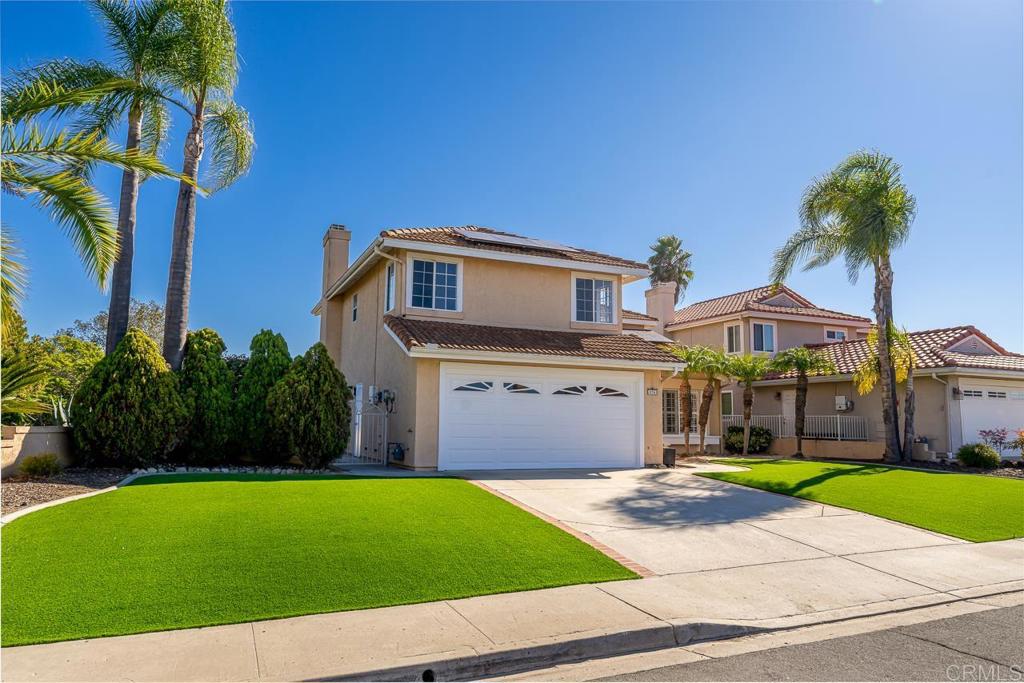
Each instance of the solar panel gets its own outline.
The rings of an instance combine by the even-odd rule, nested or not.
[[[456,232],[468,240],[473,241],[523,247],[560,252],[576,252],[579,250],[550,241],[490,233],[488,232],[465,229],[457,229]]]

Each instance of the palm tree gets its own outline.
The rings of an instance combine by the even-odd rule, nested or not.
[[[713,350],[705,346],[671,346],[671,351],[685,364],[680,373],[681,383],[680,398],[681,402],[680,409],[683,414],[683,428],[685,455],[690,456],[690,448],[689,437],[691,426],[693,408],[691,402],[691,372],[700,372],[699,368],[706,364],[706,360],[714,354]]]
[[[901,453],[889,330],[893,320],[892,299],[893,273],[890,254],[907,240],[916,210],[916,201],[902,182],[899,165],[878,151],[857,151],[824,176],[815,179],[805,191],[800,208],[801,228],[773,255],[772,280],[780,285],[799,261],[806,260],[805,270],[822,266],[840,256],[844,259],[849,280],[854,284],[863,268],[872,267],[874,274],[874,310],[877,324],[881,332],[878,337],[877,353],[880,360],[880,377],[887,458],[898,459]]]
[[[85,170],[99,162],[152,175],[180,178],[152,155],[140,150],[121,150],[99,131],[70,133],[58,127],[43,127],[37,120],[44,115],[57,116],[95,102],[127,84],[117,80],[75,89],[46,78],[15,76],[2,94],[0,125],[2,129],[2,148],[0,164],[3,191],[14,196],[32,199],[39,208],[49,210],[52,217],[67,232],[87,271],[103,288],[118,251],[117,234],[109,204],[91,183]],[[16,307],[24,282],[24,274],[18,251],[13,246],[10,229],[4,226],[5,240],[0,266],[5,271],[2,305]],[[15,276],[8,282],[7,274]]]
[[[174,370],[180,368],[187,331],[193,248],[196,226],[196,182],[208,135],[211,143],[211,162],[209,171],[213,179],[212,191],[225,188],[247,172],[251,164],[254,147],[253,133],[247,112],[231,100],[237,76],[236,38],[224,0],[173,0],[174,17],[183,40],[176,50],[168,77],[187,101],[191,125],[184,144],[183,176],[191,180],[180,184],[174,216],[172,245],[165,308],[166,317],[162,354]]]
[[[715,349],[707,349],[707,353],[702,353],[693,359],[692,370],[704,376],[707,381],[702,391],[698,415],[699,452],[704,453],[709,416],[713,398],[720,384],[721,377],[727,374],[728,366],[728,358],[721,352]]]
[[[89,107],[79,126],[80,130],[109,134],[115,125],[127,117],[127,138],[125,150],[141,150],[157,156],[165,140],[170,121],[167,104],[182,105],[169,96],[163,76],[172,60],[178,37],[172,30],[171,0],[140,0],[130,3],[119,0],[90,0],[105,29],[110,47],[116,56],[115,62],[109,65],[93,61],[84,63],[66,59],[46,63],[32,70],[35,76],[51,80],[71,89],[109,83],[118,84]],[[110,354],[127,331],[129,320],[137,204],[141,181],[146,178],[138,169],[126,168],[122,175],[119,198],[117,226],[119,253],[114,263],[106,339],[106,352]]]
[[[771,361],[765,357],[746,354],[742,356],[735,356],[728,359],[727,374],[743,385],[743,456],[748,455],[750,428],[752,416],[752,408],[754,395],[752,383],[763,378],[770,369]]]
[[[651,269],[650,281],[652,285],[660,283],[675,283],[677,287],[675,295],[675,302],[679,303],[694,275],[690,262],[692,254],[682,248],[681,240],[677,236],[667,235],[659,238],[655,244],[650,247],[653,253],[648,259],[648,263]]]
[[[4,354],[0,361],[0,370],[4,379],[0,387],[0,403],[5,424],[11,418],[22,418],[49,412],[51,406],[38,398],[39,390],[48,377],[46,370],[38,364],[32,362],[20,353]]]
[[[900,454],[900,460],[907,460],[911,459],[915,432],[914,418],[915,408],[915,394],[913,373],[917,366],[917,359],[906,331],[890,326],[889,330],[891,337],[890,344],[894,369],[894,379],[896,383],[905,383],[903,448]],[[859,394],[863,395],[869,393],[880,380],[880,366],[878,354],[872,350],[877,348],[878,328],[873,326],[868,335],[866,342],[870,352],[868,357],[859,365],[854,374],[853,380]]]
[[[773,360],[773,369],[779,373],[792,372],[797,372],[795,407],[795,433],[797,441],[796,455],[802,456],[802,441],[805,430],[807,396],[809,375],[825,375],[835,373],[835,366],[829,357],[821,353],[805,347],[793,347],[778,353]]]

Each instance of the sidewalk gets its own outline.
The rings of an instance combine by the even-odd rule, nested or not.
[[[144,681],[163,680],[228,681],[337,679],[416,680],[428,672],[439,680],[511,673],[534,666],[657,649],[751,633],[792,628],[958,602],[1001,603],[1007,595],[1024,593],[1024,539],[980,544],[955,544],[693,572],[633,580],[242,624],[3,649],[2,674],[4,681]]]

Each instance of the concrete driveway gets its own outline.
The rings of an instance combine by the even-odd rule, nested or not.
[[[859,513],[695,476],[693,472],[731,469],[722,465],[704,464],[690,468],[626,470],[596,472],[575,470],[477,473],[474,479],[596,539],[658,575],[665,575],[895,550],[959,544],[964,541]]]

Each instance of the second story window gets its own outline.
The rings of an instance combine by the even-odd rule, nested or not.
[[[412,262],[411,295],[411,306],[415,308],[455,311],[459,310],[459,300],[458,291],[459,283],[458,262],[429,260],[414,258]]]
[[[771,353],[775,352],[775,325],[770,323],[752,323],[752,347],[755,352],[760,352]]]
[[[846,332],[838,329],[825,329],[825,342],[841,342],[846,340]]]
[[[353,322],[357,320],[358,314],[358,294],[353,294],[352,301],[352,310],[351,317]]]
[[[574,321],[581,322],[613,323],[615,319],[614,312],[614,282],[610,280],[605,280],[586,278],[575,278],[574,297]]]
[[[742,328],[740,324],[728,324],[725,329],[726,352],[730,354],[742,353],[742,347],[741,336]]]
[[[384,307],[386,313],[394,309],[395,299],[396,266],[393,262],[388,264],[386,269],[385,286],[385,302]]]

